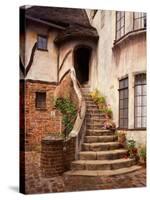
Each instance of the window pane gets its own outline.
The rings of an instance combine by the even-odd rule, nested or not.
[[[123,112],[123,110],[120,110],[120,118],[123,118],[124,117]]]
[[[142,95],[146,95],[147,94],[147,90],[146,85],[143,85],[142,88]]]
[[[45,108],[46,106],[46,93],[44,92],[36,92],[36,107],[39,108]]]
[[[117,31],[119,31],[121,26],[121,22],[120,19],[117,23]]]
[[[128,120],[126,119],[124,119],[124,128],[127,128],[128,126]]]
[[[38,36],[37,46],[38,48],[43,50],[47,50],[47,38],[46,37]]]
[[[124,17],[125,12],[123,11],[120,12],[121,17]]]
[[[124,98],[128,98],[128,89],[125,89],[124,92]]]
[[[125,99],[124,102],[124,108],[128,108],[128,99]]]
[[[146,126],[146,117],[142,117],[142,123],[141,125],[144,129]]]
[[[125,79],[124,83],[124,87],[128,87],[128,79]]]
[[[125,26],[124,25],[124,18],[121,18],[120,22],[121,20],[121,27]]]
[[[135,122],[136,128],[140,128],[141,126],[141,117],[137,117],[136,119],[135,117]]]
[[[124,100],[120,100],[120,109],[124,108]]]
[[[134,12],[134,19],[133,17],[134,23],[134,29],[137,29],[146,28],[146,17],[145,13],[139,12]]]
[[[135,106],[141,106],[142,102],[141,101],[141,96],[136,96],[135,99]]]
[[[122,88],[124,88],[124,82],[125,81],[121,80],[119,82],[119,86],[120,90]]]
[[[142,112],[141,110],[142,114],[141,112],[142,116],[145,116],[146,118],[147,114],[147,107],[142,107]]]
[[[147,104],[147,97],[146,96],[142,96],[142,106],[146,106]]]
[[[137,96],[142,95],[142,87],[143,86],[139,85],[135,87],[135,95]]]
[[[121,99],[125,98],[124,97],[123,93],[124,95],[124,91],[122,89],[119,94],[120,98]]]
[[[116,38],[118,39],[124,35],[124,30],[125,22],[124,18],[125,20],[125,12],[120,12],[122,11],[119,12],[118,10],[116,17]]]
[[[135,116],[139,116],[140,118],[141,114],[141,107],[135,107]]]
[[[123,128],[123,119],[120,119],[120,128]]]
[[[120,11],[117,11],[117,19],[120,19],[121,13]]]
[[[124,109],[124,118],[128,118],[128,109]]]

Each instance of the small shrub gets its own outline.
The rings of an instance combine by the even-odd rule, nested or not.
[[[146,146],[144,146],[140,148],[139,152],[140,160],[145,163],[146,163]]]
[[[95,89],[91,94],[91,96],[95,103],[100,104],[105,104],[106,102],[105,97],[101,95],[100,91],[97,89]]]
[[[136,158],[134,159],[138,160],[138,152],[136,146],[136,142],[133,140],[127,140],[127,144],[128,156],[131,158]]]

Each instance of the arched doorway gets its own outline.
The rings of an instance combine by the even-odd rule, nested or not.
[[[87,46],[83,46],[83,45],[81,46],[77,46],[74,51],[74,65],[76,72],[77,78],[81,85],[82,84],[87,83],[89,80],[89,68],[91,56],[92,48]]]

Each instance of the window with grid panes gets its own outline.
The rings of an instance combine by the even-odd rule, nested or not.
[[[123,11],[117,11],[116,14],[116,40],[117,40],[122,37],[125,33],[125,12]]]
[[[37,48],[40,50],[45,50],[46,52],[47,48],[47,37],[45,36],[38,35],[37,42]]]
[[[46,92],[36,92],[36,108],[45,109],[46,107]]]
[[[146,124],[147,114],[146,115],[147,109],[147,99],[146,82],[146,74],[139,74],[135,76],[135,128],[146,128]]]
[[[146,28],[146,13],[140,12],[134,12],[133,15],[133,26],[134,30]]]
[[[128,78],[127,78],[120,80],[119,83],[119,128],[128,128]]]

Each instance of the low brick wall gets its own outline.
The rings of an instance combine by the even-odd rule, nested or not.
[[[76,137],[72,138],[64,143],[63,155],[64,157],[64,169],[65,171],[70,170],[71,166],[71,163],[74,159],[75,161],[75,154],[76,142],[76,138],[74,138]]]
[[[58,176],[62,174],[64,171],[63,154],[63,139],[49,136],[42,140],[42,144],[41,159],[41,172],[42,176],[47,178],[52,177]]]
[[[69,140],[65,142],[64,141],[63,139],[56,137],[48,136],[42,140],[41,157],[41,175],[46,178],[54,177],[57,176],[61,175],[66,171],[70,169],[71,165],[71,161],[75,160],[75,150],[76,138],[72,138]]]

